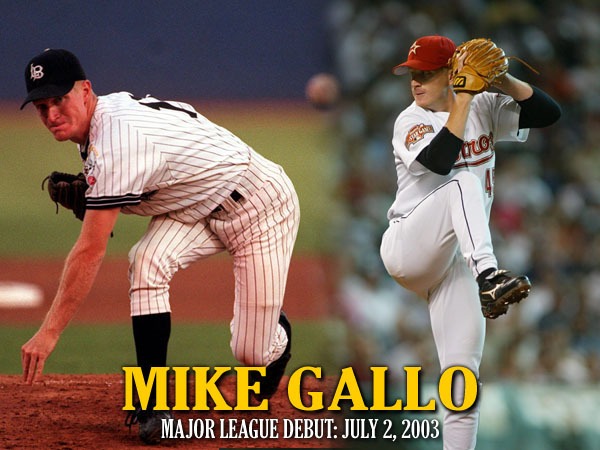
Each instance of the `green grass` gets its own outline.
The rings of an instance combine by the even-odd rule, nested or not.
[[[79,232],[80,223],[71,212],[61,208],[55,215],[55,206],[49,199],[47,192],[41,190],[41,183],[44,177],[54,170],[73,172],[82,171],[76,144],[56,142],[31,110],[20,111],[7,108],[0,108],[0,147],[3,151],[0,167],[0,256],[63,256],[71,247]],[[311,114],[297,114],[297,105],[288,112],[280,107],[275,111],[263,113],[265,106],[258,106],[256,115],[251,104],[241,107],[220,111],[215,121],[230,129],[258,151],[283,166],[295,185],[300,199],[302,216],[296,249],[301,252],[322,252],[328,250],[331,237],[327,232],[334,211],[332,175],[334,168],[331,149],[332,139],[323,120]],[[118,222],[108,250],[109,254],[124,255],[145,230],[148,219],[123,215]]]
[[[127,324],[91,325],[72,324],[66,329],[46,364],[45,373],[75,374],[94,373],[114,373],[121,372],[121,366],[135,366],[136,364],[131,327]],[[200,324],[177,324],[173,325],[169,349],[168,365],[173,366],[232,366],[237,364],[229,348],[229,324],[204,323]],[[330,338],[324,330],[334,329],[331,323],[325,321],[305,322],[299,321],[294,323],[293,357],[287,371],[306,365],[323,367],[324,373],[333,373],[336,369],[333,356],[330,352]],[[0,374],[21,374],[20,347],[37,331],[37,326],[0,326],[0,341],[4,344],[0,356]]]

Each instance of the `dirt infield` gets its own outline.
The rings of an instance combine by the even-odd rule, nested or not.
[[[24,385],[19,376],[0,375],[0,399],[4,413],[0,417],[0,448],[5,449],[95,449],[148,448],[138,438],[136,424],[130,431],[124,424],[126,413],[121,410],[124,397],[123,376],[116,375],[47,375],[43,382],[32,386]],[[287,377],[283,380],[279,392],[269,401],[270,409],[265,412],[175,412],[175,419],[181,419],[187,432],[188,419],[213,419],[215,423],[215,440],[192,437],[188,439],[168,439],[162,441],[159,447],[212,450],[228,448],[341,448],[339,440],[321,439],[280,439],[284,432],[281,419],[326,418],[325,414],[302,412],[292,407],[287,398],[285,386]],[[223,419],[278,418],[279,439],[226,439],[219,437],[219,421]],[[309,390],[330,392],[332,382],[306,378],[303,385],[303,396]],[[235,377],[229,376],[224,379],[220,389],[226,399],[235,394]]]
[[[4,414],[0,414],[0,449],[94,449],[145,448],[137,436],[137,426],[130,432],[124,425],[125,413],[121,410],[124,398],[123,375],[66,375],[46,374],[43,382],[30,386],[24,385],[18,375],[0,375],[0,403]],[[176,275],[171,285],[171,300],[174,322],[230,321],[233,304],[233,279],[230,258],[213,258],[197,263]],[[330,262],[320,259],[303,257],[292,260],[284,308],[289,316],[298,319],[318,319],[328,316],[333,294]],[[109,259],[104,262],[92,291],[73,320],[79,323],[129,323],[127,260]],[[31,282],[43,289],[44,300],[41,306],[34,308],[0,308],[0,324],[39,324],[46,313],[55,293],[62,268],[62,260],[39,261],[19,260],[0,260],[0,281]],[[336,442],[311,439],[262,440],[244,439],[173,439],[165,442],[164,447],[199,449],[239,448],[335,448]],[[270,402],[270,413],[253,413],[253,418],[319,418],[319,414],[301,412],[291,407],[283,383],[281,389]],[[179,413],[175,416],[184,419],[208,417],[218,422],[219,418],[243,417],[242,413],[211,412],[203,416],[193,413]],[[222,385],[233,393],[235,378],[229,377]],[[305,385],[303,389],[323,390],[322,386]],[[313,383],[323,385],[313,378]]]

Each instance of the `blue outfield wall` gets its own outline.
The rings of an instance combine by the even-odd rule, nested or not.
[[[222,99],[301,98],[307,78],[316,72],[330,69],[326,16],[328,1],[318,0],[198,0],[145,1],[141,0],[71,1],[66,0],[17,2],[0,0],[1,14],[0,44],[3,66],[0,72],[0,99],[17,100],[22,98],[24,91],[23,73],[29,58],[49,47],[70,49],[79,56],[98,93],[120,90],[129,90],[141,95],[150,93],[164,98],[183,99]]]

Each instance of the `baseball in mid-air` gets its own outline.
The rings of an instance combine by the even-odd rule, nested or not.
[[[319,109],[326,109],[330,108],[336,104],[340,97],[340,85],[338,80],[334,75],[327,73],[317,73],[310,78],[306,84],[305,93],[307,100],[315,107]]]

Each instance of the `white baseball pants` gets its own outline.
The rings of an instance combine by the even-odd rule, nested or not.
[[[478,378],[485,337],[485,320],[481,312],[476,278],[479,273],[498,264],[493,251],[487,216],[484,208],[483,195],[479,178],[466,171],[461,171],[422,200],[414,209],[404,216],[392,220],[382,239],[381,256],[387,271],[401,285],[427,300],[435,343],[442,371],[456,365],[468,367]],[[475,448],[479,414],[478,407],[465,412],[455,413],[446,412],[444,419],[444,450]],[[461,392],[460,384],[455,391]]]

